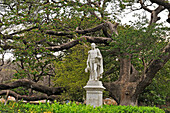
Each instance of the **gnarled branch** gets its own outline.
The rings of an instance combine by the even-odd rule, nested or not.
[[[68,49],[80,43],[80,41],[86,40],[87,42],[102,43],[106,43],[107,44],[111,41],[113,40],[111,38],[101,37],[94,37],[86,36],[82,36],[80,39],[74,40],[70,42],[62,44],[62,45],[55,46],[49,47],[47,47],[45,48],[51,51],[56,51],[54,52],[59,51],[66,49]]]
[[[104,29],[104,32],[105,36],[109,37],[113,36],[112,35],[114,31],[118,36],[117,30],[117,26],[120,25],[118,23],[112,24],[112,23],[108,21],[108,22],[103,23],[98,25],[98,26],[91,28],[83,30],[77,30],[69,32],[68,31],[66,32],[61,32],[50,30],[43,31],[46,33],[46,34],[60,36],[64,36],[71,35],[75,33],[81,34],[85,34],[94,32],[99,31],[102,29]],[[111,32],[111,34],[108,34],[106,28],[109,28]]]
[[[59,32],[51,30],[48,30],[44,31],[46,34],[60,36],[65,36],[75,34],[73,33],[84,34],[94,32],[101,30],[105,25],[105,23],[103,23],[93,28],[91,28],[83,30],[77,30],[69,32],[68,31],[66,32]]]
[[[105,36],[108,37],[112,37],[113,33],[113,32],[117,35],[118,35],[117,28],[119,24],[117,23],[113,24],[110,22],[106,22],[107,24],[106,23],[107,27],[105,27],[102,29]],[[109,35],[107,28],[109,28],[111,32]]]
[[[0,95],[4,95],[8,94],[8,96],[13,96],[17,102],[19,100],[33,101],[44,100],[44,99],[53,101],[54,100],[60,98],[56,95],[49,95],[51,96],[44,95],[32,96],[28,96],[17,94],[16,92],[9,90],[1,90],[0,93]]]
[[[20,79],[16,81],[11,83],[4,84],[0,84],[0,90],[4,90],[17,88],[18,87],[25,87],[33,89],[33,90],[41,92],[47,94],[48,96],[51,95],[58,95],[62,93],[64,89],[65,88],[59,87],[53,88],[42,85],[38,85],[40,84],[34,82],[27,79]]]

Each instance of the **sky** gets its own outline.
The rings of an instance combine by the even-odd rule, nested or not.
[[[147,16],[147,17],[150,21],[151,15],[150,13],[143,10],[138,10],[140,11],[135,11],[128,14],[125,15],[127,16],[125,16],[121,19],[121,23],[124,24],[129,24],[129,21],[133,21],[138,19],[139,18],[133,17],[134,13],[140,13]],[[162,12],[157,16],[160,16],[161,17],[161,21],[160,19],[157,23],[165,23],[163,25],[167,27],[170,27],[170,24],[167,22],[166,21],[168,17],[168,14],[166,10]]]

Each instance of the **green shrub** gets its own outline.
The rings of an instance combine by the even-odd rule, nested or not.
[[[88,106],[81,104],[78,105],[74,103],[62,104],[55,102],[53,104],[49,104],[49,103],[36,105],[27,103],[28,104],[11,102],[6,105],[0,103],[0,113],[8,112],[9,113],[41,113],[45,112],[52,113],[166,113],[161,109],[160,109],[157,107],[147,107],[139,106],[141,107],[135,106],[114,106],[104,105],[103,107],[99,107],[93,108],[92,106]]]

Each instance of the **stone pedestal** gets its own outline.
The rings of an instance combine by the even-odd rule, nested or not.
[[[86,91],[86,105],[90,105],[95,107],[100,106],[104,105],[103,104],[103,91],[105,88],[103,86],[101,81],[89,80],[91,81],[88,81],[86,86],[84,87]]]

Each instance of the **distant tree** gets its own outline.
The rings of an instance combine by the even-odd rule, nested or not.
[[[88,49],[89,49],[87,45],[85,47],[84,43],[83,45],[78,45],[70,49],[68,53],[63,57],[61,61],[56,62],[55,64],[56,74],[54,79],[53,77],[53,81],[56,87],[57,86],[61,86],[66,88],[66,92],[63,93],[63,99],[67,99],[77,101],[83,101],[83,97],[85,93],[83,93],[84,91],[83,87],[85,86],[88,80],[89,76],[90,75],[84,72],[84,71],[86,67],[86,63],[87,59]]]

